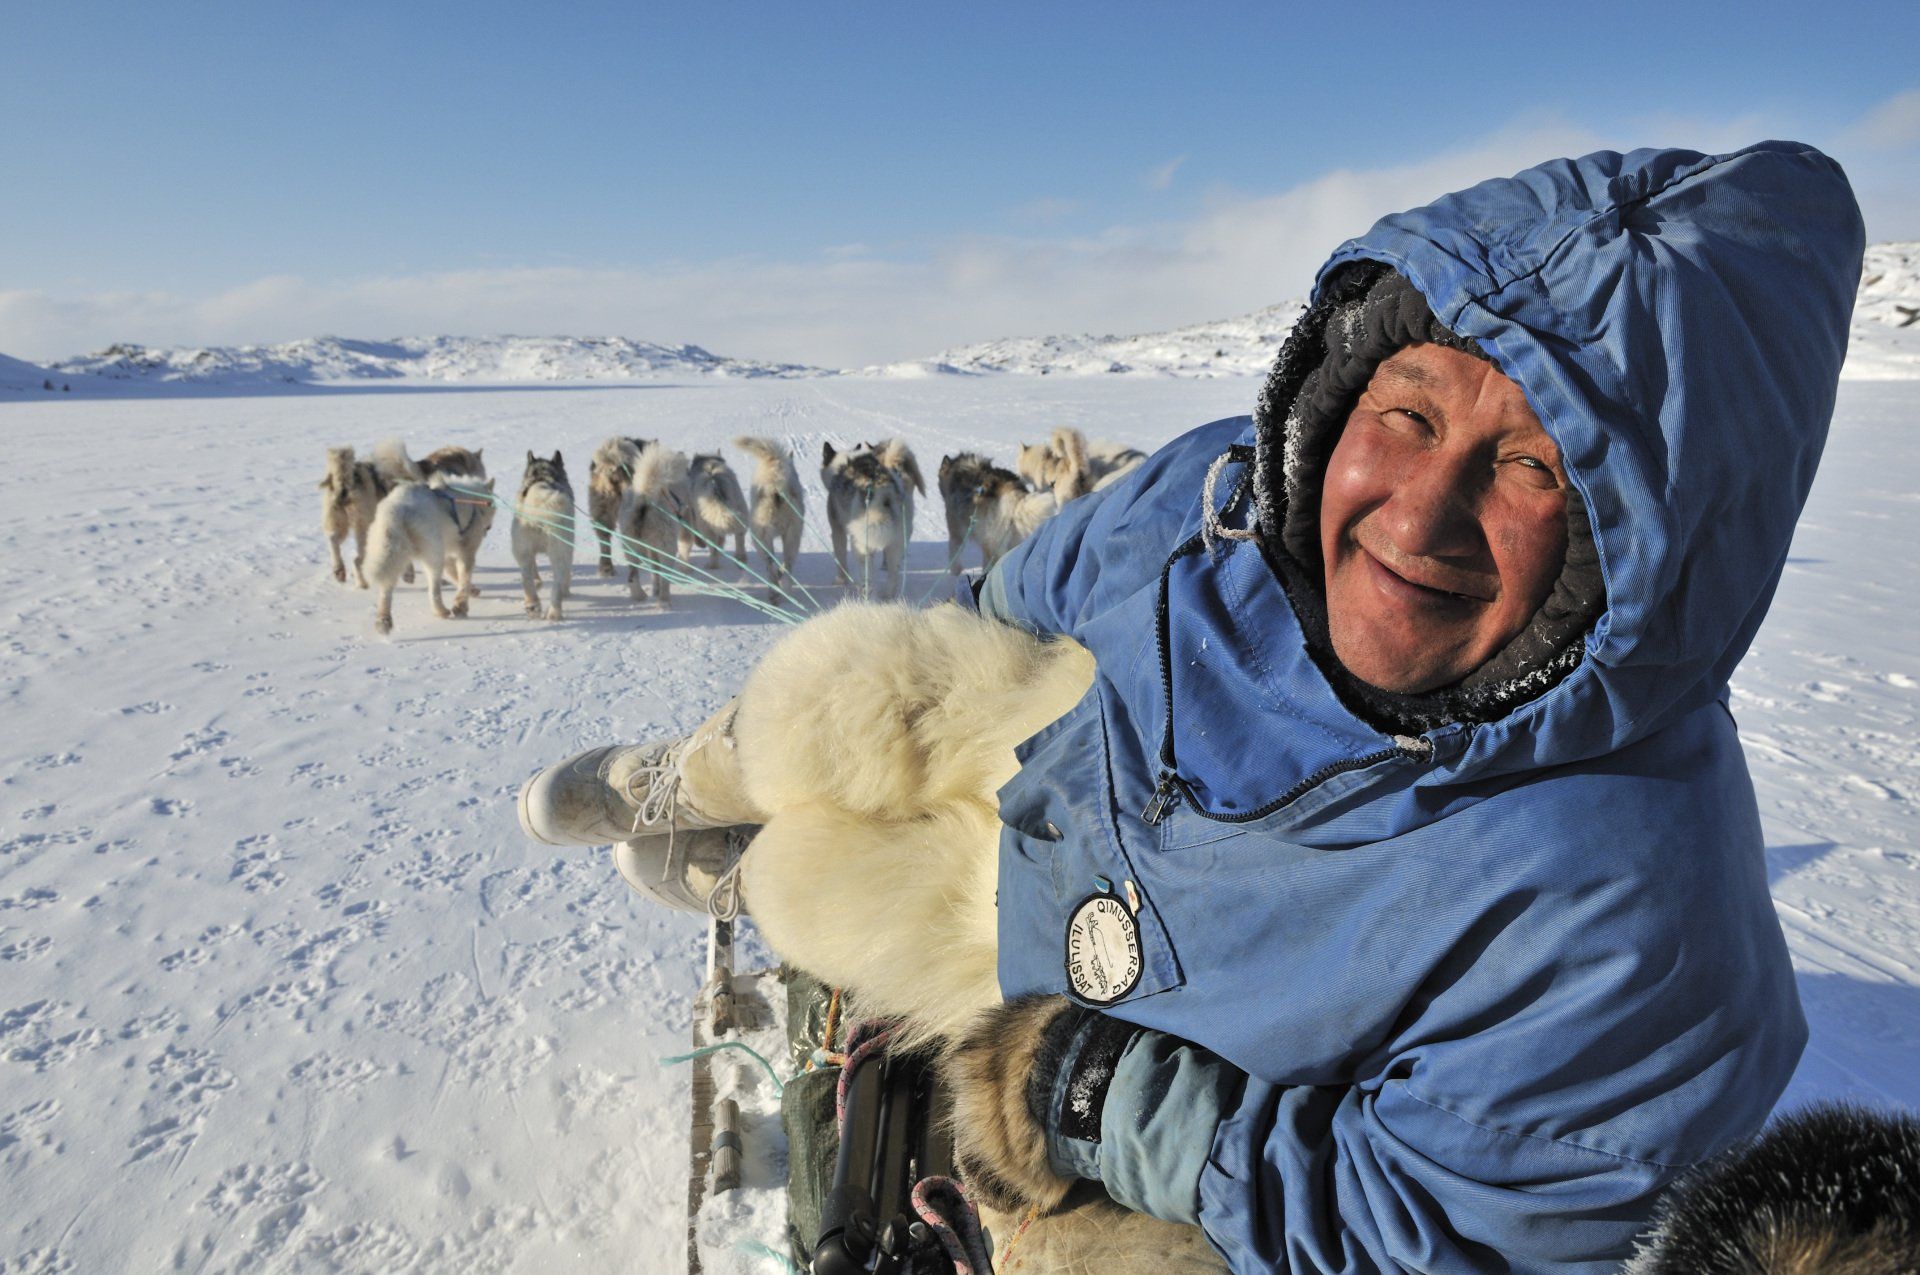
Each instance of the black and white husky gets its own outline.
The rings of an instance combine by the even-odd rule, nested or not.
[[[525,611],[531,617],[541,616],[535,555],[545,552],[553,571],[550,602],[545,611],[546,620],[562,620],[562,604],[568,595],[574,547],[574,497],[559,450],[549,458],[540,458],[529,450],[511,529],[511,549],[521,572]]]
[[[993,466],[988,458],[972,451],[942,457],[937,473],[937,488],[942,498],[948,534],[950,573],[958,574],[962,569],[961,562],[964,546],[970,539],[976,520],[975,497],[982,478]]]
[[[474,559],[495,514],[492,479],[456,478],[438,472],[426,483],[402,482],[379,503],[371,528],[368,574],[377,591],[376,630],[384,634],[392,630],[391,599],[402,574],[416,561],[427,571],[432,608],[441,619],[466,615],[471,594]],[[442,600],[442,576],[451,566],[457,592],[451,609]]]
[[[990,465],[978,478],[973,499],[972,538],[981,548],[984,567],[989,569],[1006,553],[1037,530],[1041,524],[1058,512],[1062,502],[1053,490],[1029,491],[1014,472]]]
[[[792,578],[802,539],[805,497],[789,448],[772,439],[745,436],[733,439],[733,445],[754,458],[748,524],[762,557],[770,584],[769,600],[785,578]],[[779,557],[775,559],[775,543],[779,544]]]
[[[898,597],[903,590],[905,550],[911,539],[915,492],[925,493],[924,482],[912,452],[902,440],[894,439],[837,452],[831,443],[823,444],[822,479],[827,495],[829,529],[836,563],[842,582],[857,583],[862,594],[871,594],[876,558],[888,577],[885,596]],[[847,568],[848,545],[862,561],[858,578]]]

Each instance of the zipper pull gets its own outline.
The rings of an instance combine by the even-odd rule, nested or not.
[[[1169,808],[1178,801],[1179,795],[1176,785],[1177,777],[1174,771],[1162,770],[1159,775],[1157,785],[1152,797],[1142,813],[1142,819],[1149,826],[1155,825],[1162,819]]]

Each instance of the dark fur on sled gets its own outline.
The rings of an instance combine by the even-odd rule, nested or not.
[[[1657,1209],[1654,1226],[1626,1270],[1626,1275],[1905,1275],[1920,1270],[1920,1121],[1909,1115],[1835,1104],[1812,1107],[1777,1120],[1760,1137],[1696,1168],[1669,1190]]]

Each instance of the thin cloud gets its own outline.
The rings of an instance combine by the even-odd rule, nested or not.
[[[371,338],[436,334],[621,335],[667,343],[694,342],[721,354],[845,367],[927,356],[951,346],[1013,334],[1138,332],[1239,314],[1303,295],[1330,250],[1387,213],[1418,205],[1492,175],[1511,173],[1547,158],[1614,146],[1703,138],[1716,148],[1791,129],[1722,120],[1627,121],[1605,135],[1563,120],[1548,119],[1502,130],[1415,163],[1336,170],[1282,191],[1215,191],[1196,214],[1181,220],[1114,226],[1089,234],[966,235],[912,257],[846,245],[788,262],[746,257],[671,267],[591,266],[509,267],[325,281],[275,275],[208,296],[134,292],[72,296],[0,290],[0,352],[45,361],[127,340],[157,345],[266,343],[327,333]],[[1868,209],[1869,233],[1883,239],[1899,228],[1877,222],[1874,209],[1912,207],[1909,166],[1880,160],[1863,148],[1844,160]],[[1889,116],[1884,105],[1860,125]]]
[[[1920,87],[1891,96],[1875,107],[1842,134],[1841,143],[1859,148],[1886,151],[1908,149],[1920,144]]]
[[[1150,170],[1144,179],[1148,190],[1163,191],[1171,186],[1177,171],[1188,160],[1188,155],[1182,154],[1165,163]]]

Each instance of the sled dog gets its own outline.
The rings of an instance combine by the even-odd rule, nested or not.
[[[961,557],[976,520],[975,494],[982,478],[992,466],[987,458],[973,451],[942,457],[937,473],[937,488],[941,496],[947,523],[950,573],[961,573]]]
[[[739,868],[746,909],[777,955],[846,993],[852,1013],[897,1019],[895,1047],[944,1047],[961,1039],[981,1013],[999,1005],[996,916],[999,814],[995,791],[1018,771],[1015,746],[1072,708],[1092,683],[1093,659],[1070,639],[1046,642],[954,607],[849,603],[794,628],[760,661],[741,692],[732,729],[745,796],[765,817]],[[1123,1275],[1220,1269],[1199,1228],[1162,1222],[1098,1199],[1034,1220],[1021,1242],[1022,1264],[1036,1271],[1084,1270]],[[997,1235],[1010,1235],[1021,1219],[983,1208],[983,1218]],[[1024,1104],[1025,1077],[1019,1077],[1007,1098]]]
[[[1007,552],[1029,536],[1061,507],[1061,499],[1051,490],[1029,491],[1016,474],[1003,468],[988,466],[981,475],[975,487],[972,539],[981,547],[984,568],[990,569]]]
[[[487,475],[482,459],[483,449],[470,450],[454,446],[445,446],[430,453],[418,462],[418,467],[423,477],[430,478],[437,473],[443,473],[450,477],[462,477],[484,479]]]
[[[615,573],[611,544],[611,534],[617,520],[622,498],[630,483],[634,466],[649,444],[646,440],[614,436],[600,443],[589,462],[589,513],[598,545],[598,575],[611,578]]]
[[[1016,465],[1018,471],[1035,489],[1051,489],[1063,503],[1110,485],[1145,463],[1146,453],[1110,440],[1089,444],[1082,432],[1070,427],[1059,427],[1054,430],[1048,443],[1035,445],[1021,444]]]
[[[769,582],[768,601],[772,601],[784,578],[792,579],[802,540],[805,498],[789,448],[769,438],[744,436],[733,439],[733,445],[754,458],[748,523],[765,565],[766,576]],[[779,546],[779,558],[774,558],[776,540]]]
[[[1920,1120],[1907,1113],[1825,1102],[1776,1119],[1759,1137],[1691,1170],[1661,1196],[1652,1227],[1622,1271],[1624,1275],[1719,1275],[1722,1271],[1766,1275],[1889,1275],[1920,1270]]]
[[[574,547],[573,493],[560,451],[543,460],[529,450],[511,529],[511,549],[521,571],[525,611],[531,617],[540,616],[535,554],[545,553],[553,570],[550,602],[544,613],[547,620],[562,620],[562,603],[568,595]]]
[[[746,559],[745,544],[748,510],[738,479],[731,467],[718,454],[695,454],[689,463],[688,482],[692,500],[680,531],[679,557],[691,562],[695,549],[704,544],[708,551],[707,568],[717,568],[724,553],[723,543],[730,534],[735,545],[734,560],[744,564]]]
[[[862,595],[871,592],[876,557],[888,577],[887,596],[898,597],[903,588],[905,550],[911,538],[914,490],[925,492],[917,463],[904,442],[896,439],[837,452],[831,443],[823,444],[822,478],[827,494],[829,529],[841,581],[857,583],[846,562],[849,543],[862,562],[857,582]]]
[[[409,563],[419,562],[427,572],[432,609],[443,619],[467,614],[475,557],[494,516],[492,479],[459,479],[456,484],[486,495],[461,495],[450,488],[446,474],[436,474],[425,483],[402,482],[379,503],[371,528],[368,572],[377,591],[376,630],[384,634],[392,630],[391,600],[395,586]],[[457,590],[451,611],[442,601],[442,575],[451,565]]]
[[[663,607],[670,605],[671,575],[680,573],[676,553],[682,524],[686,522],[693,504],[687,456],[657,444],[650,445],[639,457],[622,500],[616,522],[622,538],[622,549],[629,562],[628,585],[633,601],[645,599],[640,579],[643,570],[653,578],[652,599]]]
[[[357,587],[364,589],[369,586],[363,569],[369,531],[377,505],[388,489],[373,462],[356,460],[354,447],[328,447],[326,476],[317,484],[322,492],[322,528],[329,542],[333,579],[345,583],[346,569],[340,546],[349,534],[354,535],[356,547],[353,563]]]

